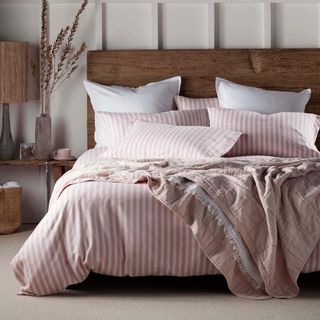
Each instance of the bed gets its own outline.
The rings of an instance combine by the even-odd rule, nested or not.
[[[214,275],[224,270],[222,265],[215,266],[208,257],[208,252],[194,235],[194,231],[189,224],[166,205],[165,201],[159,201],[145,183],[122,183],[89,177],[85,174],[57,187],[47,214],[13,260],[11,264],[17,279],[21,285],[21,294],[30,295],[46,295],[60,292],[70,285],[85,280],[90,272],[118,276],[137,276],[156,275],[183,276]],[[320,57],[318,49],[272,49],[250,50],[231,50],[92,51],[88,53],[88,80],[107,85],[119,85],[135,87],[153,81],[161,80],[178,74],[182,76],[181,94],[190,97],[215,97],[214,80],[217,75],[248,85],[265,88],[298,91],[308,87],[312,88],[312,95],[307,111],[320,115]],[[75,170],[83,167],[90,163],[99,163],[99,155],[105,151],[103,148],[94,148],[94,111],[88,98],[87,130],[88,134],[88,151],[80,157],[75,166]],[[320,255],[319,232],[315,231],[307,252],[302,253],[308,257],[303,263],[303,272],[314,272],[320,270]],[[228,282],[231,290],[238,295],[254,298],[265,298],[271,296],[257,288],[258,292],[248,290],[244,294],[237,290],[238,283],[233,285]],[[277,297],[287,297],[296,296],[298,290],[286,294],[282,293],[271,295]],[[228,271],[227,280],[238,270],[236,267]],[[315,216],[315,225],[320,220]]]

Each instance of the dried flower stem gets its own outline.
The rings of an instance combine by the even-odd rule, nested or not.
[[[78,67],[78,62],[82,54],[86,48],[86,44],[82,43],[79,49],[74,53],[72,44],[79,25],[80,17],[88,4],[88,0],[84,0],[74,19],[72,26],[68,26],[62,28],[53,44],[48,44],[48,0],[42,0],[41,30],[40,53],[40,86],[41,96],[40,101],[42,114],[48,114],[49,110],[49,103],[51,96],[72,74]],[[63,43],[65,43],[64,47],[62,48]]]
[[[41,25],[41,30],[40,51],[40,96],[41,114],[45,113],[45,99],[46,101],[44,86],[45,86],[46,72],[46,65],[47,67],[46,60],[47,53],[48,35],[48,0],[43,0],[42,3]]]

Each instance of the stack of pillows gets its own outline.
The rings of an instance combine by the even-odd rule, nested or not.
[[[240,85],[221,78],[216,78],[216,86],[217,98],[190,98],[179,96],[181,84],[181,78],[177,76],[163,81],[151,83],[137,88],[132,88],[116,86],[105,86],[88,81],[83,82],[95,112],[95,139],[97,147],[103,146],[108,148],[100,157],[104,158],[147,159],[167,158],[201,160],[224,156],[236,156],[261,155],[296,158],[318,157],[319,153],[315,145],[320,125],[320,116],[304,113],[305,107],[310,98],[311,90],[307,89],[298,93],[274,91]]]

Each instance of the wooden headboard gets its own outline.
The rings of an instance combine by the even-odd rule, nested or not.
[[[87,78],[92,81],[108,85],[136,86],[143,85],[149,82],[161,80],[176,75],[182,75],[182,82],[181,95],[192,97],[210,97],[215,96],[215,76],[227,78],[232,81],[247,85],[269,89],[293,91],[298,91],[308,88],[312,88],[312,96],[306,111],[320,114],[320,49],[209,49],[207,50],[166,50],[110,51],[89,51],[87,57]],[[88,116],[87,120],[88,148],[94,147],[94,113],[88,98]]]

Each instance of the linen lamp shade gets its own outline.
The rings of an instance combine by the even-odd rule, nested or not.
[[[3,103],[2,122],[2,128],[0,140],[0,160],[10,160],[14,158],[16,151],[16,147],[11,136],[10,122],[9,103],[22,103],[27,101],[28,79],[28,42],[7,42],[0,42],[0,103]]]
[[[27,100],[28,80],[28,42],[11,42],[0,42],[0,103],[22,103]]]

